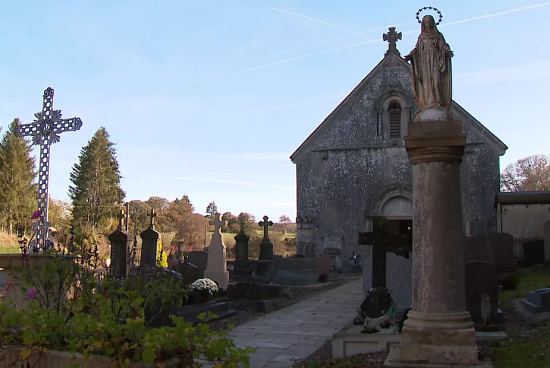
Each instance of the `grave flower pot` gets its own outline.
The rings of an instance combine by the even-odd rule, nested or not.
[[[205,304],[209,301],[210,295],[211,294],[207,291],[200,291],[196,290],[198,291],[193,291],[192,296],[193,300],[195,304]]]

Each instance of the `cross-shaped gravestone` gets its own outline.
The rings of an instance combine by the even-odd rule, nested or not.
[[[217,212],[215,212],[214,216],[214,220],[210,221],[209,223],[215,227],[213,235],[213,239],[215,237],[220,239],[222,238],[221,233],[221,228],[225,222],[220,219],[220,214]]]
[[[51,144],[59,142],[60,138],[59,134],[63,132],[79,130],[82,125],[81,119],[76,117],[66,119],[62,119],[61,110],[53,110],[53,102],[54,90],[50,87],[44,91],[42,111],[35,114],[35,120],[29,124],[23,124],[19,126],[18,131],[21,136],[31,136],[33,145],[40,145],[40,155],[38,175],[38,192],[37,196],[38,208],[40,214],[37,238],[37,245],[45,250],[46,242],[48,235],[48,207],[49,197],[48,192],[49,176],[50,148]]]
[[[397,41],[402,39],[402,34],[400,31],[399,33],[395,31],[396,27],[389,27],[389,32],[383,34],[383,39],[384,41],[388,41],[389,45],[388,49],[385,54],[386,56],[390,53],[392,53],[396,54],[400,57],[400,52],[398,51],[396,47],[396,43]]]
[[[150,218],[150,222],[149,227],[150,229],[154,229],[154,220],[157,215],[153,208],[152,208],[148,215]]]
[[[155,267],[156,265],[158,240],[160,235],[154,228],[154,218],[156,214],[153,208],[149,214],[150,219],[150,223],[149,227],[140,234],[142,241],[142,245],[140,265],[143,267]]]
[[[269,240],[268,232],[268,228],[269,226],[273,226],[273,222],[272,221],[268,221],[268,216],[263,216],[263,221],[261,221],[257,224],[262,227],[263,225],[264,235],[263,240]]]
[[[269,238],[268,230],[269,226],[273,226],[273,222],[269,220],[268,216],[264,216],[262,221],[258,223],[259,226],[263,226],[264,231],[264,235],[263,239],[260,244],[260,251],[259,260],[273,260],[273,245]]]

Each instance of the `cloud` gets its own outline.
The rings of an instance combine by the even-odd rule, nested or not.
[[[452,26],[457,25],[479,20],[501,16],[534,9],[542,7],[549,6],[550,2],[542,2],[544,3],[532,4],[532,5],[515,8],[493,13],[477,16],[462,19],[441,24],[440,29],[441,27]]]

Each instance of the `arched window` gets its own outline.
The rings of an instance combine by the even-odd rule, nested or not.
[[[389,128],[390,138],[401,138],[401,116],[402,108],[398,102],[391,102],[388,108],[389,124]]]

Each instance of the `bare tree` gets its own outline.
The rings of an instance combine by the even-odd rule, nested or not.
[[[507,166],[502,173],[501,178],[501,189],[508,192],[523,191],[541,191],[550,190],[550,156],[542,155],[533,155],[528,157],[520,159],[514,163]]]
[[[279,223],[283,224],[283,234],[287,233],[286,232],[286,228],[287,224],[291,223],[289,216],[285,215],[283,215],[279,217]]]

